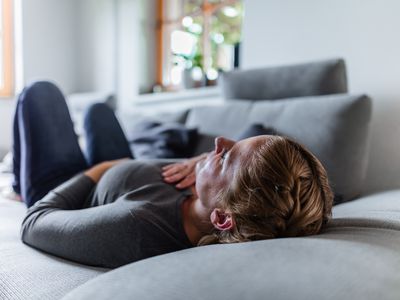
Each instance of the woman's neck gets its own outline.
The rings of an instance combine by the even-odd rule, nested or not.
[[[210,212],[206,209],[204,207],[198,197],[194,195],[183,201],[181,208],[182,212],[183,226],[186,234],[190,242],[195,246],[203,236],[210,233],[213,227],[210,220]]]

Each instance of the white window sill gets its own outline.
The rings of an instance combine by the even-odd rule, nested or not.
[[[219,98],[221,95],[221,89],[217,85],[213,87],[205,87],[179,91],[175,92],[168,92],[148,94],[144,94],[139,96],[135,103],[135,104],[140,106],[161,103],[166,103],[179,101],[179,102],[183,101],[192,100],[206,100],[212,98]]]

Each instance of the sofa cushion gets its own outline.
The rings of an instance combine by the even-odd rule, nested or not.
[[[249,114],[252,107],[252,102],[250,101],[233,100],[222,105],[201,106],[192,108],[189,112],[186,122],[186,126],[190,128],[198,128],[199,132],[206,135],[217,136],[223,136],[233,140],[248,127],[255,122],[249,122],[248,114]]]
[[[215,146],[215,141],[216,135],[205,134],[203,133],[199,133],[197,139],[192,155],[193,156],[195,156],[214,150]]]
[[[337,93],[347,93],[347,87],[346,68],[343,59],[333,59],[329,60],[309,63],[286,66],[271,67],[247,70],[236,70],[222,74],[223,92],[225,99],[246,99],[253,100],[276,99],[295,97],[332,94]]]
[[[258,122],[263,122],[264,126],[273,126],[280,133],[290,137],[303,144],[319,158],[327,170],[329,178],[338,201],[346,201],[354,198],[362,193],[362,185],[366,175],[369,133],[369,126],[371,115],[371,100],[363,95],[332,95],[325,96],[301,98],[269,102],[258,102],[254,104],[248,118]]]
[[[136,135],[138,130],[144,122],[167,123],[178,123],[182,124],[186,121],[188,110],[180,110],[176,112],[170,112],[154,113],[152,110],[149,114],[144,114],[144,112],[135,112],[127,111],[129,112],[121,111],[117,112],[117,117],[121,125],[128,140],[132,140]]]
[[[278,134],[274,128],[270,127],[265,127],[261,124],[253,124],[248,127],[242,132],[237,136],[235,140],[240,140],[256,136],[263,135],[276,135]]]
[[[23,203],[5,199],[0,197],[0,299],[29,299],[46,300],[59,299],[76,287],[90,279],[106,271],[105,269],[96,268],[73,263],[44,253],[36,250],[23,244],[20,238],[20,229],[22,220],[26,213],[26,207]]]
[[[362,220],[358,222],[349,212],[348,217],[335,220],[320,235],[302,238],[286,238],[235,244],[203,246],[155,257],[122,267],[100,276],[82,285],[67,295],[63,300],[96,299],[195,299],[218,299],[222,300],[257,299],[361,299],[369,300],[376,299],[397,299],[400,292],[400,229],[400,214],[397,210],[397,220],[383,217],[367,225]],[[378,206],[381,201],[385,202],[388,209],[395,213],[400,204],[400,190],[388,194],[384,193],[367,199],[370,206]]]
[[[234,140],[239,140],[254,136],[261,135],[276,135],[277,133],[275,129],[271,127],[265,127],[260,124],[252,124],[247,127],[237,135],[234,138]],[[213,150],[215,146],[215,139],[218,135],[212,135],[203,133],[199,133],[197,139],[194,151],[192,154],[194,156],[202,154]]]
[[[198,137],[197,129],[188,129],[183,124],[177,123],[161,123],[144,121],[137,129],[136,133],[132,135],[129,141],[130,148],[134,158],[139,159],[164,158],[176,158],[191,157],[195,145]]]
[[[282,99],[278,101],[231,101],[221,106],[210,106],[193,108],[190,112],[187,121],[187,126],[197,127],[200,133],[216,136],[220,135],[235,139],[238,133],[251,124],[259,123],[266,127],[273,127],[282,135],[288,136],[304,145],[318,157],[326,168],[337,199],[341,202],[352,199],[361,193],[364,179],[366,174],[367,164],[369,126],[371,114],[371,100],[367,96],[359,95],[338,94],[334,95]]]
[[[400,194],[398,190],[393,190],[391,191],[379,192],[375,194],[369,195],[356,200],[335,206],[333,213],[333,217],[336,219],[340,219],[352,217],[353,218],[374,220],[375,219],[382,219],[388,221],[394,221],[400,224]]]

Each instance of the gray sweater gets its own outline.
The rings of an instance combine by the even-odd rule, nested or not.
[[[22,224],[22,239],[24,243],[48,253],[84,264],[112,268],[116,267],[149,257],[187,248],[192,246],[184,231],[182,219],[181,204],[191,194],[190,190],[179,191],[172,185],[166,184],[161,177],[160,165],[148,162],[130,161],[113,167],[105,173],[97,185],[87,176],[79,174],[55,189],[49,192],[45,197],[30,208]]]

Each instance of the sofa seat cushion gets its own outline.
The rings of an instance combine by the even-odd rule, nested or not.
[[[363,197],[353,201],[335,206],[333,212],[334,218],[342,218],[351,216],[362,215],[368,213],[386,213],[391,214],[396,213],[400,214],[400,194],[398,189],[374,193]]]
[[[30,299],[36,299],[40,300],[49,299],[59,299],[71,290],[80,285],[88,280],[105,272],[105,269],[94,268],[73,263],[41,252],[25,245],[21,242],[19,233],[22,220],[26,212],[26,208],[24,204],[10,200],[0,198],[0,299]]]
[[[320,235],[302,238],[287,238],[226,245],[213,245],[195,248],[156,257],[128,265],[100,276],[84,284],[67,295],[63,300],[94,299],[177,299],[230,299],[351,299],[398,299],[400,292],[400,230],[392,228],[390,219],[386,219],[386,226],[366,226],[362,223],[340,224],[341,217],[338,224],[336,219]],[[394,212],[400,206],[400,190],[389,194],[385,193],[364,199],[372,206],[378,207],[380,202],[386,202],[388,211],[391,203]],[[349,209],[347,219],[353,219]]]
[[[390,228],[394,230],[400,230],[400,196],[398,190],[382,192],[370,195],[357,200],[336,206],[333,211],[334,215],[334,222],[331,223],[331,227],[336,226],[354,226],[355,223],[358,226],[381,228]]]

